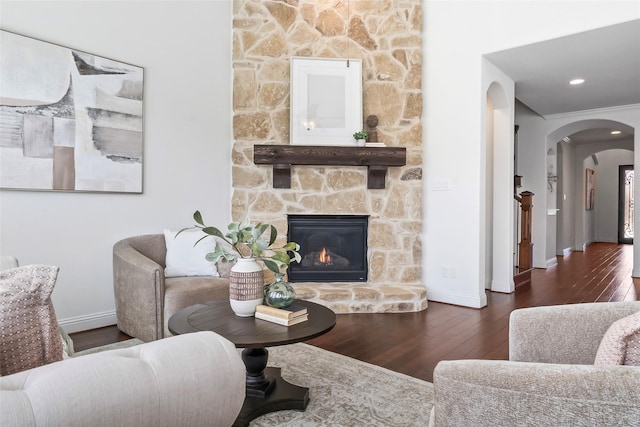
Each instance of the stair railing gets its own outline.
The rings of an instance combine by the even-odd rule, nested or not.
[[[534,193],[527,191],[523,191],[520,195],[514,194],[514,199],[519,202],[520,208],[519,212],[520,220],[520,241],[518,244],[518,259],[517,272],[523,272],[532,268],[533,264],[532,222],[532,201]]]

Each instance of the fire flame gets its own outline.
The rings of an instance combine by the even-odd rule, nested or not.
[[[327,253],[326,248],[322,248],[322,249],[319,255],[319,261],[324,264],[330,264],[331,262],[331,256]]]

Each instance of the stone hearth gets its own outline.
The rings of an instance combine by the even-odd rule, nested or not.
[[[376,286],[364,284],[357,285],[338,283],[292,283],[298,298],[311,301],[327,306],[337,313],[373,313],[396,312],[414,312],[423,310],[427,308],[426,289],[421,285],[401,285],[396,286],[388,285]]]

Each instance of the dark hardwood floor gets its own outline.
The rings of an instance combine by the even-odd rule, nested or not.
[[[427,310],[417,313],[389,314],[346,314],[338,315],[337,325],[332,331],[307,343],[335,352],[431,382],[434,367],[442,359],[508,359],[508,322],[510,311],[524,307],[591,302],[620,301],[635,301],[640,295],[640,279],[631,279],[633,247],[629,245],[621,245],[606,243],[597,243],[589,246],[585,252],[575,252],[566,257],[558,257],[558,265],[545,269],[533,270],[532,284],[509,294],[487,292],[488,305],[481,309],[467,308],[440,303],[430,302]],[[129,338],[112,326],[89,331],[71,334],[77,351]]]

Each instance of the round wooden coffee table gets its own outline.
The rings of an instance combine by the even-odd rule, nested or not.
[[[267,367],[268,353],[266,347],[290,344],[311,339],[330,331],[335,325],[336,317],[333,311],[321,305],[303,300],[296,300],[295,303],[307,307],[309,320],[289,327],[250,317],[238,317],[232,311],[229,302],[226,300],[194,305],[178,311],[169,319],[168,328],[175,335],[201,331],[212,331],[226,338],[239,348],[244,348],[242,356],[247,372],[245,401],[234,426],[247,426],[250,421],[263,414],[280,410],[291,409],[304,411],[309,403],[309,388],[294,385],[281,378],[281,368]]]

